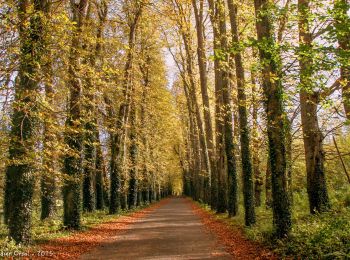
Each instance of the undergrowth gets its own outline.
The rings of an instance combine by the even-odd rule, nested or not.
[[[332,209],[328,212],[321,214],[312,215],[308,213],[307,196],[305,192],[299,192],[294,195],[293,210],[293,227],[289,237],[279,240],[274,238],[273,234],[272,215],[272,211],[264,206],[256,207],[256,217],[257,221],[256,225],[249,227],[244,227],[244,211],[241,205],[239,209],[239,215],[233,218],[228,218],[227,214],[215,214],[208,206],[201,204],[201,207],[229,225],[241,228],[246,236],[251,240],[257,241],[263,244],[279,255],[284,258],[301,259],[350,259],[350,195],[349,191],[339,190],[332,194]]]
[[[32,217],[32,243],[27,247],[23,247],[22,245],[18,245],[8,237],[8,232],[7,228],[4,224],[0,224],[0,253],[4,252],[25,251],[29,249],[35,249],[39,245],[49,241],[50,240],[68,236],[75,232],[75,231],[66,230],[62,224],[62,213],[60,209],[55,216],[47,220],[41,221],[39,217],[39,212],[35,212]],[[99,224],[113,220],[123,215],[127,215],[133,212],[141,209],[147,207],[146,204],[145,206],[136,208],[132,210],[120,211],[119,215],[110,215],[107,210],[96,211],[89,213],[82,213],[82,226],[80,231],[88,230],[92,227]]]

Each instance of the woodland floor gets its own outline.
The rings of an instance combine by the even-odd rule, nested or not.
[[[135,259],[278,259],[274,255],[260,245],[245,239],[240,230],[228,226],[224,221],[218,220],[209,213],[200,208],[188,199],[182,198],[170,198],[143,210],[94,227],[88,231],[76,233],[68,237],[53,240],[41,247],[42,252],[50,252],[49,259]]]

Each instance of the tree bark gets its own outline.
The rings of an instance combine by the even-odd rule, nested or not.
[[[215,84],[215,134],[214,132],[215,138],[213,135],[213,140],[215,139],[215,149],[214,153],[216,164],[215,166],[216,170],[215,172],[212,172],[211,181],[211,208],[216,210],[218,206],[218,200],[219,202],[218,193],[218,185],[219,171],[222,171],[222,166],[218,156],[221,148],[222,150],[222,143],[219,139],[220,135],[219,134],[219,130],[220,106],[222,102],[222,98],[218,90],[220,82],[221,77],[220,68],[220,64],[218,59],[215,59],[214,62]],[[214,51],[220,49],[220,35],[216,11],[216,5],[214,0],[208,0],[209,6],[209,10],[210,18],[213,29],[213,34],[214,38],[213,39]]]
[[[131,164],[129,172],[129,194],[128,199],[129,209],[131,209],[135,208],[137,204],[138,186],[137,165],[137,157],[138,149],[137,145],[136,126],[136,113],[135,100],[132,100],[131,103],[130,123],[131,127],[130,132],[130,146],[129,153]]]
[[[70,99],[68,107],[68,113],[66,121],[66,126],[65,141],[70,151],[65,155],[63,172],[67,176],[64,181],[63,188],[64,216],[64,226],[73,229],[79,229],[81,224],[80,221],[81,215],[80,211],[81,205],[81,190],[82,164],[82,158],[83,142],[80,130],[82,122],[81,103],[82,86],[79,73],[81,63],[80,50],[82,46],[81,38],[83,25],[84,25],[89,3],[88,0],[81,0],[77,3],[72,1],[71,4],[73,15],[72,21],[75,22],[74,26],[69,60],[68,75],[69,76],[68,83],[70,94]]]
[[[271,181],[272,174],[271,169],[270,158],[268,158],[267,161],[266,172],[265,187],[265,191],[266,195],[265,202],[266,208],[271,208],[272,204],[272,179]]]
[[[148,110],[148,104],[150,85],[150,65],[152,61],[149,53],[144,48],[143,52],[145,61],[140,65],[140,70],[142,74],[142,78],[143,80],[142,84],[143,88],[142,92],[141,111],[141,117],[140,122],[141,120],[142,136],[143,150],[144,154],[143,156],[142,183],[142,195],[144,204],[150,204],[149,189],[150,185],[148,164],[149,162],[149,146],[147,134]]]
[[[262,199],[261,197],[264,183],[261,169],[260,165],[261,161],[260,156],[260,142],[261,144],[258,127],[259,126],[258,117],[258,112],[260,105],[258,98],[259,93],[258,87],[256,81],[256,76],[255,71],[251,70],[252,97],[252,104],[253,110],[252,115],[253,119],[252,140],[252,153],[253,169],[255,182],[254,183],[254,192],[255,206],[259,207],[262,203]]]
[[[280,78],[281,74],[280,64],[278,51],[276,50],[271,21],[268,10],[270,2],[269,0],[254,0],[255,10],[257,20],[256,24],[259,46],[260,61],[262,65],[262,83],[266,105],[267,123],[267,128],[269,143],[269,155],[272,177],[272,185],[273,209],[274,223],[277,237],[283,237],[289,234],[291,227],[291,210],[289,198],[286,185],[286,149],[285,145],[286,135],[286,129],[284,117],[286,117],[283,107],[283,90]],[[269,46],[268,50],[263,46]],[[271,77],[277,75],[277,79]]]
[[[205,165],[205,169],[208,175],[206,178],[210,176],[210,169],[211,171],[210,164],[209,155],[207,147],[203,124],[200,113],[196,91],[196,85],[194,79],[193,65],[193,61],[190,48],[188,43],[184,38],[186,49],[187,73],[189,80],[188,90],[191,101],[194,107],[194,117],[195,123],[197,127],[199,143],[199,150],[200,156],[204,158]],[[198,173],[198,185],[200,186],[198,192],[198,198],[204,200],[203,194],[204,192],[203,182],[203,178]]]
[[[87,99],[90,104],[86,105],[85,108],[86,112],[84,118],[85,123],[84,143],[84,157],[83,180],[83,210],[87,212],[92,212],[95,208],[94,181],[96,174],[96,152],[94,142],[95,144],[96,138],[95,130],[96,128],[94,120],[95,117],[94,112],[95,108],[92,102],[94,102],[93,94],[89,93]],[[87,91],[91,92],[93,90],[89,87]]]
[[[237,193],[236,168],[236,164],[234,148],[232,117],[232,109],[230,100],[229,79],[229,74],[225,66],[228,62],[228,58],[227,51],[228,47],[227,36],[225,8],[225,3],[223,0],[215,1],[209,0],[210,15],[214,33],[214,49],[216,58],[214,63],[215,69],[215,89],[216,103],[215,107],[216,121],[216,134],[217,166],[217,186],[216,209],[218,213],[225,212],[228,208],[226,180],[229,176],[231,181],[228,188],[231,198],[230,205],[236,205],[237,196],[233,195]]]
[[[315,84],[312,79],[314,69],[314,65],[312,59],[312,38],[309,27],[309,22],[308,18],[310,14],[309,0],[298,0],[299,26],[299,38],[300,52],[299,56],[300,70],[300,99],[301,117],[304,143],[307,177],[307,186],[309,201],[310,212],[313,213],[326,211],[330,208],[330,204],[326,185],[324,164],[325,158],[323,147],[323,136],[318,121],[317,109],[318,105],[318,95],[314,90],[314,86]]]
[[[104,177],[106,173],[105,172],[105,165],[100,140],[99,131],[95,131],[95,135],[96,145],[95,144],[96,154],[95,168],[96,170],[95,186],[95,190],[96,210],[100,210],[104,209],[105,204],[104,197],[106,192],[105,187],[105,179]]]
[[[17,10],[19,21],[19,36],[20,44],[18,80],[15,86],[15,93],[13,106],[12,125],[10,134],[9,163],[6,169],[6,174],[4,208],[5,221],[8,225],[10,237],[14,239],[16,243],[29,244],[31,237],[31,218],[33,191],[34,187],[35,155],[36,151],[35,146],[36,141],[35,136],[38,129],[37,106],[37,100],[40,93],[38,77],[39,75],[39,65],[42,61],[42,57],[45,46],[43,44],[43,18],[46,1],[36,0],[33,3],[34,12],[30,16],[28,8],[31,6],[29,0],[22,0],[17,2]]]
[[[57,124],[57,119],[54,113],[52,113],[54,102],[54,91],[52,78],[53,76],[51,51],[47,50],[46,58],[47,60],[43,67],[44,76],[45,82],[44,81],[45,89],[45,97],[48,104],[50,106],[45,114],[44,125],[44,135],[43,146],[44,156],[43,161],[44,171],[41,177],[41,220],[43,220],[51,217],[54,215],[56,207],[56,174],[55,169],[57,161],[57,157],[54,152],[52,152],[53,147],[57,144],[57,137],[54,129]],[[49,16],[51,11],[51,5],[48,1],[44,3],[43,12],[44,16]],[[43,39],[43,44],[47,44],[47,39]]]
[[[196,84],[194,76],[194,60],[192,47],[192,43],[190,37],[190,26],[185,26],[189,24],[189,21],[187,21],[185,12],[182,5],[176,1],[175,2],[176,6],[178,10],[179,16],[178,26],[179,26],[185,49],[184,65],[187,75],[183,75],[185,76],[184,82],[188,80],[187,87],[188,85],[188,93],[192,103],[194,111],[193,112],[195,117],[193,118],[195,119],[199,134],[200,156],[204,159],[205,167],[205,171],[207,172],[207,176],[205,176],[205,179],[209,179],[211,174],[211,170],[209,154],[207,145],[207,141],[201,116],[201,112],[199,107],[197,95],[196,90]],[[200,186],[198,192],[198,198],[205,200],[204,191],[204,183],[205,181],[201,174],[197,176],[198,178],[198,185]]]
[[[334,12],[335,28],[338,42],[339,46],[339,59],[341,64],[340,68],[342,91],[344,109],[345,111],[347,120],[350,120],[350,65],[349,61],[350,41],[350,19],[348,14],[350,8],[350,4],[348,0],[336,0],[334,4]]]
[[[96,61],[101,54],[101,41],[107,14],[107,4],[103,1],[97,5],[97,11],[99,19],[96,36],[96,45],[87,58],[91,69],[87,72],[85,89],[85,99],[86,101],[84,115],[85,122],[84,126],[85,130],[84,155],[84,167],[83,190],[83,211],[92,212],[95,208],[96,196],[94,193],[96,190],[96,185],[94,185],[94,180],[96,180],[96,156],[97,152],[95,144],[96,142],[96,131],[98,134],[97,117],[97,111],[95,101],[95,90],[92,70],[96,69]],[[99,181],[104,180],[99,177]]]
[[[124,70],[123,92],[124,100],[119,109],[118,117],[116,127],[116,131],[112,139],[111,169],[110,188],[110,206],[109,210],[111,214],[117,213],[119,206],[120,201],[120,197],[121,175],[124,161],[123,158],[123,148],[125,144],[126,131],[125,127],[128,122],[129,118],[130,102],[131,95],[133,91],[131,81],[131,72],[133,67],[134,51],[135,43],[136,31],[140,17],[142,12],[143,5],[141,2],[136,8],[134,15],[130,24],[129,25],[129,40],[128,38],[129,48],[127,58]]]
[[[239,118],[240,131],[241,153],[242,164],[243,182],[244,205],[245,211],[245,225],[250,226],[256,222],[255,216],[254,193],[253,176],[253,172],[250,151],[250,133],[248,125],[247,104],[245,90],[245,79],[244,70],[241,52],[239,49],[239,40],[237,18],[237,6],[232,0],[228,0],[228,4],[231,24],[231,28],[233,47],[238,48],[235,52],[234,55],[236,71],[237,87],[237,94]],[[230,138],[233,138],[232,134]]]
[[[215,149],[214,144],[213,133],[212,120],[210,110],[210,104],[208,90],[207,62],[205,46],[204,31],[204,24],[203,9],[204,1],[202,0],[199,1],[199,10],[195,0],[192,0],[192,4],[194,9],[196,23],[197,41],[197,50],[198,64],[200,76],[200,82],[202,99],[204,114],[204,124],[206,140],[210,166],[210,173],[208,183],[209,187],[207,187],[209,192],[208,197],[208,203],[210,203],[210,189],[211,175],[216,171],[215,164]]]
[[[195,200],[199,200],[199,194],[198,185],[199,177],[201,169],[201,163],[200,148],[198,130],[196,123],[195,117],[194,113],[193,102],[189,93],[189,87],[184,77],[183,79],[184,89],[185,95],[187,102],[188,117],[189,123],[189,138],[191,141],[192,152],[193,154],[191,162],[192,166],[191,175],[191,195]]]

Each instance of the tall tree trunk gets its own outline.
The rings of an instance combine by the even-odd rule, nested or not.
[[[111,203],[110,204],[112,195],[111,192],[111,187],[112,185],[111,180],[112,170],[113,170],[115,166],[116,154],[117,150],[116,149],[115,140],[116,136],[115,127],[117,124],[117,118],[115,109],[113,104],[112,101],[107,94],[104,94],[104,102],[106,106],[107,116],[109,120],[107,123],[109,139],[110,156],[109,169],[110,167],[109,182],[106,182],[107,178],[104,178],[106,184],[110,184],[105,189],[110,191],[107,194],[109,195],[107,199],[106,196],[106,192],[104,195],[105,201],[108,201],[108,207],[110,211]],[[119,207],[119,198],[117,201],[116,199],[117,205],[115,205],[116,209],[120,208]],[[119,191],[120,182],[119,184],[118,182],[118,188],[114,191]],[[118,196],[119,193],[114,194]],[[106,174],[107,176],[107,171]]]
[[[236,167],[233,136],[232,115],[232,110],[230,102],[229,79],[229,73],[228,73],[225,65],[228,61],[227,48],[228,50],[225,8],[225,3],[223,0],[215,1],[209,0],[210,15],[214,33],[214,48],[216,57],[214,65],[215,67],[215,90],[216,102],[215,106],[216,122],[216,147],[218,159],[217,172],[217,186],[216,209],[218,213],[225,212],[228,204],[227,199],[227,189],[226,180],[229,176],[232,181],[228,185],[230,195],[233,200],[229,202],[236,206],[236,196],[232,196],[232,194],[237,194]]]
[[[80,50],[82,46],[81,40],[82,30],[84,25],[89,3],[88,0],[81,0],[77,3],[71,1],[71,6],[73,14],[73,20],[74,24],[70,54],[69,60],[68,75],[69,76],[68,83],[70,94],[70,98],[68,106],[68,113],[66,121],[66,126],[65,141],[69,149],[69,153],[66,154],[64,160],[64,167],[63,171],[67,176],[64,181],[63,188],[64,216],[64,224],[67,228],[78,229],[80,228],[80,222],[81,214],[80,210],[81,206],[81,188],[82,166],[82,156],[83,142],[80,130],[82,122],[81,121],[81,98],[82,87],[79,73],[81,56],[80,58]]]
[[[88,105],[85,105],[85,113],[84,118],[85,123],[84,128],[85,128],[84,139],[84,157],[83,180],[83,210],[87,212],[92,212],[95,207],[94,184],[94,180],[96,173],[95,163],[96,161],[96,152],[95,148],[96,136],[95,132],[97,127],[94,119],[96,115],[94,114],[95,108],[93,103],[94,101],[93,95],[91,92],[93,91],[92,84],[88,84],[91,86],[86,88],[86,91],[91,93],[86,93]]]
[[[291,204],[293,203],[293,199],[292,178],[292,123],[289,119],[287,115],[283,120],[285,120],[286,130],[286,160],[287,182],[287,188],[290,199]],[[277,31],[277,44],[282,44],[284,31],[285,31],[289,16],[291,0],[286,0],[283,9],[284,9],[284,13],[280,19],[279,22],[279,27]],[[282,54],[282,50],[280,50],[280,55]]]
[[[216,163],[215,167],[216,171],[212,172],[211,181],[211,208],[216,210],[218,206],[218,200],[219,202],[218,193],[218,185],[219,171],[222,171],[222,166],[218,157],[220,149],[222,149],[222,143],[219,138],[220,137],[219,130],[220,107],[222,103],[222,98],[219,91],[219,86],[221,78],[220,63],[218,59],[214,59],[215,86],[215,137],[213,135],[213,141],[215,139],[215,149],[214,154]],[[216,5],[214,0],[208,0],[209,6],[209,10],[211,23],[213,28],[213,36],[214,36],[213,40],[214,50],[220,49],[220,35],[218,22],[217,17]]]
[[[208,90],[207,62],[205,46],[204,31],[204,21],[203,10],[204,0],[199,0],[199,10],[195,0],[192,0],[192,4],[194,9],[196,23],[197,41],[197,50],[198,64],[200,76],[200,82],[202,99],[204,114],[204,121],[206,141],[208,152],[210,167],[210,173],[208,183],[209,187],[207,187],[209,193],[208,195],[208,204],[210,201],[210,189],[211,175],[216,171],[215,164],[215,151],[213,135],[213,131],[211,115],[210,110],[210,104]]]
[[[340,67],[342,91],[343,100],[344,108],[346,115],[347,119],[350,120],[350,65],[349,61],[350,43],[350,20],[349,16],[350,4],[348,0],[336,0],[334,3],[334,9],[333,13],[335,24],[335,28],[339,46],[339,58],[341,66]]]
[[[237,170],[235,156],[235,148],[233,134],[233,119],[231,103],[231,94],[229,80],[229,74],[225,66],[229,59],[229,55],[224,54],[225,59],[220,59],[219,65],[221,78],[218,82],[219,84],[217,90],[222,96],[221,111],[221,115],[223,122],[219,122],[219,131],[222,126],[221,134],[223,150],[220,156],[226,157],[226,165],[222,166],[223,171],[219,172],[218,185],[218,195],[219,199],[217,212],[222,213],[228,209],[227,193],[227,188],[231,197],[230,203],[232,203],[232,207],[237,209],[236,204],[238,199],[237,184]],[[228,49],[228,45],[226,23],[226,16],[225,3],[223,0],[219,0],[217,3],[217,18],[219,29],[219,33],[220,49],[226,53]],[[230,182],[227,187],[226,180],[229,176]],[[218,161],[224,161],[223,158]]]
[[[121,135],[119,126],[120,127],[122,124],[122,119],[118,119],[118,123],[116,125],[118,128],[118,133],[114,132],[111,136],[111,147],[110,170],[110,189],[109,210],[109,214],[113,214],[117,213],[120,206],[120,188],[121,184],[120,179],[121,168],[119,167],[121,164],[119,156],[120,150],[119,152],[120,140],[120,135]],[[121,114],[120,112],[119,115]]]
[[[56,207],[56,172],[55,170],[57,158],[52,151],[52,148],[55,147],[57,137],[54,131],[54,124],[51,119],[56,120],[54,113],[48,113],[44,123],[44,139],[43,144],[44,154],[43,163],[45,172],[43,174],[41,178],[41,220],[43,220],[51,217],[54,215]],[[49,105],[53,105],[54,91],[52,85],[52,83],[45,83],[45,89],[46,99]],[[47,64],[47,66],[51,66],[51,64]]]
[[[325,161],[323,146],[323,137],[320,127],[319,129],[317,110],[318,102],[318,95],[314,90],[315,84],[312,78],[314,71],[314,65],[310,53],[312,53],[312,37],[310,31],[309,25],[310,9],[308,0],[298,0],[299,26],[299,38],[300,52],[299,56],[300,70],[300,103],[305,155],[307,175],[307,186],[310,210],[311,213],[322,212],[328,210],[330,206],[325,178],[324,159]]]
[[[256,222],[255,217],[254,192],[253,179],[253,172],[251,159],[250,152],[250,136],[248,124],[248,119],[247,104],[245,90],[245,78],[242,57],[240,50],[237,50],[234,54],[235,64],[236,68],[237,90],[237,94],[239,118],[240,130],[241,154],[242,162],[243,184],[244,203],[245,213],[245,224],[248,226],[252,225]],[[239,40],[237,18],[237,5],[233,3],[233,0],[228,0],[228,4],[231,24],[232,40],[234,47],[238,48],[239,44]],[[233,139],[233,136],[230,137]]]
[[[120,204],[119,195],[120,197],[120,180],[118,177],[118,172],[116,168],[117,153],[120,152],[117,150],[119,143],[119,136],[120,132],[115,130],[115,127],[118,127],[120,123],[117,118],[117,123],[113,119],[109,126],[110,148],[110,187],[110,196],[108,200],[110,214],[114,214],[118,211]],[[107,109],[108,118],[112,119],[116,118],[116,112],[111,100],[106,94],[104,98]]]
[[[123,92],[124,100],[119,109],[118,117],[116,125],[116,131],[112,137],[111,164],[110,191],[110,206],[109,210],[111,214],[117,213],[119,206],[120,200],[120,196],[121,176],[124,162],[123,157],[123,147],[125,146],[125,142],[126,136],[125,127],[128,122],[129,113],[130,107],[130,96],[132,92],[131,78],[131,74],[133,65],[136,31],[138,24],[142,11],[143,6],[142,3],[137,6],[132,22],[129,25],[130,28],[129,33],[129,47],[124,72]]]
[[[272,27],[272,24],[268,9],[270,6],[270,0],[254,0],[256,17],[256,26],[259,43],[258,48],[259,46],[260,61],[262,65],[262,83],[266,105],[267,123],[267,128],[269,143],[269,155],[272,177],[272,186],[273,208],[274,223],[277,237],[283,237],[289,234],[291,227],[291,207],[286,185],[286,149],[285,144],[286,136],[286,132],[285,120],[280,120],[286,117],[283,107],[283,90],[280,78],[281,74],[280,64],[278,51],[276,50]],[[278,78],[272,78],[272,75],[277,75]],[[268,46],[267,50],[264,46]]]
[[[10,237],[14,239],[17,243],[27,244],[30,242],[32,201],[34,185],[35,157],[35,135],[38,128],[37,107],[37,100],[39,95],[39,69],[38,64],[40,64],[44,49],[43,42],[43,18],[46,1],[35,0],[33,4],[33,13],[29,15],[30,0],[22,0],[17,2],[17,9],[19,21],[19,37],[20,43],[19,66],[19,79],[16,83],[12,119],[12,126],[10,134],[9,163],[6,169],[5,196],[4,210],[5,216],[5,221],[8,225]]]
[[[84,102],[85,100],[84,109],[84,156],[83,179],[83,210],[87,212],[92,212],[95,207],[94,184],[94,180],[96,176],[96,151],[95,147],[97,126],[95,100],[94,86],[92,77],[91,73],[88,73],[86,83],[84,87]],[[94,69],[95,65],[95,61],[96,57],[90,57],[90,69]]]
[[[188,85],[189,91],[189,95],[191,99],[191,102],[194,106],[194,112],[195,116],[194,119],[197,126],[198,131],[199,147],[200,156],[204,158],[205,165],[205,169],[210,177],[210,162],[209,157],[203,124],[200,113],[200,111],[196,91],[196,85],[194,80],[193,63],[191,52],[189,45],[185,43],[187,55],[187,71],[190,85]],[[198,182],[199,188],[198,193],[203,195],[203,179],[199,173],[198,178]],[[198,196],[198,198],[205,199],[201,196]]]
[[[96,153],[97,153],[95,144],[96,142],[96,131],[98,134],[97,117],[97,111],[95,103],[95,88],[94,86],[92,70],[96,69],[96,61],[101,54],[101,41],[107,14],[107,4],[103,1],[97,5],[97,11],[99,18],[96,37],[96,45],[87,58],[91,69],[88,71],[85,89],[85,116],[85,122],[84,129],[85,127],[84,158],[85,162],[84,163],[83,192],[83,210],[89,212],[93,211],[95,207],[96,197],[94,193],[96,185],[94,185],[96,178]],[[99,176],[99,181],[103,180]]]
[[[54,113],[51,112],[53,108],[52,107],[54,103],[54,91],[52,78],[53,74],[52,67],[51,53],[48,49],[46,56],[47,61],[45,65],[44,63],[43,69],[45,81],[45,94],[46,100],[49,106],[48,112],[45,114],[44,127],[44,137],[43,144],[44,156],[43,161],[44,171],[41,177],[41,220],[54,216],[56,205],[56,173],[55,169],[57,160],[55,153],[52,152],[52,148],[57,144],[57,138],[54,127],[57,123],[57,119]],[[51,9],[51,3],[45,2],[43,11],[45,16],[49,16]],[[43,41],[47,41],[45,38]]]
[[[176,5],[178,9],[179,15],[179,20],[178,24],[180,29],[185,49],[185,55],[184,62],[187,75],[185,75],[185,80],[188,79],[188,89],[192,104],[194,109],[194,112],[197,128],[198,126],[199,136],[200,154],[203,159],[204,157],[205,169],[208,175],[204,178],[208,178],[211,174],[211,170],[209,154],[207,144],[204,127],[201,116],[201,113],[198,102],[194,70],[194,61],[191,38],[189,33],[190,29],[189,21],[187,21],[185,12],[182,5],[176,1]],[[200,187],[198,191],[202,200],[204,199],[204,180],[200,173],[198,176],[199,186]]]
[[[192,166],[191,177],[191,194],[194,199],[197,200],[199,199],[199,194],[198,185],[199,177],[201,169],[201,161],[200,150],[198,130],[197,128],[196,121],[194,113],[193,102],[189,93],[189,86],[187,82],[183,76],[184,91],[187,102],[188,117],[189,123],[189,138],[191,141],[191,148],[193,154],[191,162]]]
[[[199,122],[201,122],[199,111],[199,107],[197,101],[196,94],[194,90],[195,85],[192,73],[193,73],[192,60],[189,56],[190,49],[189,47],[188,39],[184,32],[186,30],[179,25],[181,30],[181,34],[183,41],[186,46],[185,55],[181,52],[180,53],[183,70],[180,65],[180,62],[175,59],[176,64],[179,69],[183,85],[186,100],[186,104],[188,113],[188,123],[189,127],[188,138],[190,140],[189,145],[191,152],[191,159],[189,163],[190,165],[190,172],[189,170],[190,179],[191,195],[195,200],[199,200],[200,189],[199,188],[201,171],[202,169],[202,159],[201,148],[201,144],[205,143],[205,137],[201,136],[200,137],[200,133],[204,134],[203,130],[198,129],[198,115],[199,117]],[[179,11],[181,13],[181,17],[185,17],[184,16],[180,5],[178,5]],[[186,67],[190,66],[190,68]]]
[[[141,104],[141,117],[142,139],[143,148],[144,156],[143,154],[142,177],[142,196],[144,200],[144,204],[150,203],[149,190],[150,181],[149,180],[149,171],[148,167],[149,159],[149,145],[147,135],[148,110],[148,101],[150,86],[150,65],[152,61],[150,56],[148,52],[144,50],[144,63],[140,64],[140,70],[142,74],[143,83],[142,84],[143,86]]]

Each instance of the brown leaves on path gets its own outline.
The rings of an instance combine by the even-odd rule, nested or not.
[[[114,220],[103,223],[91,228],[86,231],[79,231],[70,235],[70,236],[52,240],[40,247],[40,251],[45,252],[50,252],[48,256],[35,257],[30,259],[76,259],[83,254],[91,250],[100,244],[106,239],[115,236],[128,229],[130,225],[155,209],[166,203],[168,199],[165,199],[158,203],[154,204],[147,208],[131,213],[130,215],[117,217]]]
[[[226,251],[230,253],[233,257],[233,259],[261,260],[272,259],[279,259],[276,255],[258,243],[247,239],[244,235],[242,231],[239,227],[234,227],[230,226],[223,220],[218,219],[213,215],[201,208],[197,205],[191,202],[191,206],[195,214],[199,216],[206,229],[214,234],[222,244],[226,247]]]

